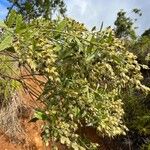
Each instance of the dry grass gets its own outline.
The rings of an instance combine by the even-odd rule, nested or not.
[[[20,138],[19,139],[24,135],[24,132],[21,126],[21,125],[18,114],[18,109],[21,105],[22,107],[22,102],[17,93],[18,92],[16,92],[12,94],[12,96],[6,106],[3,106],[0,110],[0,123],[1,131],[7,136],[11,137],[15,139],[18,138],[16,139]]]

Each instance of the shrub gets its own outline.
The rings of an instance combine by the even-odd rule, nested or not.
[[[31,69],[31,73],[40,75],[46,78],[43,91],[39,98],[46,106],[44,110],[37,110],[34,119],[42,119],[47,123],[43,128],[43,137],[46,141],[50,140],[55,143],[55,142],[59,141],[63,144],[65,144],[70,148],[77,150],[82,149],[96,149],[97,145],[85,139],[80,137],[77,133],[78,128],[84,126],[89,126],[95,128],[100,135],[113,137],[120,134],[125,134],[128,128],[124,125],[123,118],[124,112],[123,108],[122,95],[121,93],[125,91],[125,89],[132,88],[140,89],[144,92],[148,92],[149,88],[141,84],[142,75],[140,72],[141,67],[138,63],[134,54],[126,50],[122,41],[115,37],[114,32],[110,29],[94,32],[89,31],[81,24],[68,18],[62,19],[59,18],[52,21],[41,19],[37,19],[28,24],[23,22],[20,15],[16,15],[16,19],[12,20],[12,17],[9,17],[6,23],[9,28],[13,28],[12,33],[12,39],[11,45],[16,54],[19,59],[19,64],[23,66],[27,66]]]

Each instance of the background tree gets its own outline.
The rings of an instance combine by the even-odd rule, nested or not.
[[[115,30],[115,32],[117,37],[120,38],[122,37],[127,38],[127,37],[133,39],[137,36],[136,35],[135,31],[136,27],[134,27],[134,24],[137,19],[134,19],[134,21],[131,17],[127,17],[126,14],[126,12],[122,10],[120,10],[117,15],[117,18],[115,22],[114,23],[115,27],[116,25]],[[133,9],[133,11],[134,13],[139,15],[140,16],[142,15],[139,9]]]
[[[150,36],[150,27],[149,29],[145,30],[143,34],[141,35],[144,36]]]
[[[31,21],[29,20],[34,19],[41,16],[42,17],[48,19],[52,19],[53,14],[56,12],[64,16],[64,15],[66,11],[66,7],[64,1],[65,0],[8,0],[12,5],[7,9],[9,9],[9,13],[12,9],[16,9],[17,11],[18,12],[23,15],[23,16],[26,21]]]

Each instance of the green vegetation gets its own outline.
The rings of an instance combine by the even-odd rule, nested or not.
[[[124,10],[120,10],[117,14],[117,18],[115,22],[114,21],[115,28],[115,32],[117,37],[120,38],[128,38],[135,39],[136,37],[135,29],[138,28],[134,26],[134,24],[137,19],[131,19],[131,17],[127,17],[127,15],[125,11]],[[138,9],[133,9],[133,13],[134,13],[140,16],[142,15],[141,11]]]
[[[0,50],[1,54],[0,77],[0,83],[1,95],[5,95],[5,101],[8,97],[12,97],[7,94],[14,93],[17,89],[19,83],[23,88],[27,88],[23,82],[23,78],[19,77],[19,67],[28,68],[32,75],[38,75],[44,77],[45,82],[41,82],[43,90],[40,96],[36,90],[34,94],[37,99],[45,104],[45,108],[36,110],[32,121],[38,120],[43,120],[45,124],[42,135],[43,139],[47,144],[50,140],[53,144],[53,148],[57,150],[56,141],[65,144],[69,149],[80,150],[94,150],[98,149],[98,143],[92,143],[86,136],[82,137],[78,132],[82,127],[91,127],[96,129],[97,134],[103,137],[107,137],[114,138],[118,136],[126,138],[133,132],[141,136],[150,136],[150,104],[149,97],[150,87],[149,72],[150,52],[149,48],[150,44],[149,30],[145,31],[141,37],[136,37],[132,19],[125,16],[125,11],[120,11],[115,22],[116,28],[99,31],[90,31],[84,27],[84,25],[66,17],[53,20],[46,11],[42,18],[37,18],[45,8],[38,4],[37,8],[43,9],[36,14],[30,17],[27,7],[24,15],[22,8],[16,11],[23,13],[23,17],[14,10],[10,12],[5,22],[1,22],[0,26],[3,30],[0,36]],[[148,143],[144,142],[137,147],[143,149],[149,147],[150,138]],[[133,9],[134,12],[141,15],[139,9]],[[13,71],[12,66],[18,71]]]
[[[16,0],[8,0],[11,4],[12,5],[8,8],[10,13],[12,9],[16,9],[18,13],[22,14],[25,20],[28,21],[29,21],[36,18],[41,17],[48,19],[52,19],[54,13],[58,13],[63,16],[64,16],[65,12],[66,12],[66,8],[65,4],[63,0],[28,0],[24,1]]]

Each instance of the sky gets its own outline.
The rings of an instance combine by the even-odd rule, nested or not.
[[[8,11],[7,8],[8,5],[9,7],[9,2],[8,4],[7,0],[0,0],[0,20],[4,19]]]
[[[65,0],[65,1],[67,8],[67,16],[71,17],[71,18],[75,19],[80,22],[84,23],[89,29],[95,26],[98,28],[100,27],[102,22],[104,23],[104,27],[111,26],[113,26],[113,24],[116,18],[117,14],[117,13],[120,9],[124,9],[127,12],[130,17],[132,13],[131,12],[133,8],[137,8],[142,10],[142,17],[138,17],[137,15],[138,22],[137,20],[136,25],[138,27],[137,32],[139,35],[145,31],[146,29],[150,28],[150,0]],[[7,6],[10,4],[6,1],[8,0],[0,0],[0,18],[1,20],[4,19],[7,13]]]

